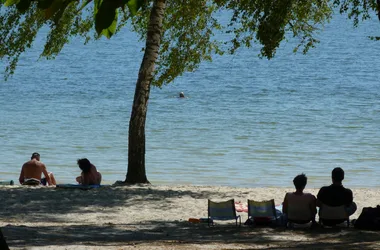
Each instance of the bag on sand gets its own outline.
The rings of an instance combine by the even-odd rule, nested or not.
[[[379,204],[377,207],[364,207],[360,215],[356,221],[354,225],[354,227],[358,229],[371,230],[380,230],[380,208]]]

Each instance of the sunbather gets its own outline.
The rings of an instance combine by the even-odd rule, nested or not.
[[[27,185],[56,185],[56,181],[54,176],[53,173],[47,171],[45,164],[40,161],[40,154],[38,153],[33,153],[31,157],[31,160],[23,164],[20,174],[19,180],[20,184]],[[41,178],[43,172],[45,178]]]
[[[77,163],[79,167],[82,171],[81,176],[76,177],[76,181],[80,184],[85,185],[99,185],[101,182],[102,177],[100,173],[98,172],[96,168],[88,159],[84,158],[82,159],[78,159]]]
[[[305,174],[301,174],[296,176],[293,181],[296,190],[295,192],[287,193],[285,196],[283,204],[283,213],[286,214],[288,221],[299,224],[304,224],[310,222],[315,223],[315,217],[317,212],[316,207],[316,197],[310,193],[304,193],[303,191],[307,183],[307,178]]]

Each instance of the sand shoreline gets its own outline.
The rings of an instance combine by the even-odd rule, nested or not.
[[[220,186],[198,186],[184,185],[168,186],[160,185],[111,187],[89,190],[72,190],[44,187],[25,187],[17,186],[0,186],[0,195],[4,205],[0,210],[0,225],[11,249],[137,249],[213,249],[228,248],[245,249],[274,247],[280,248],[286,246],[305,247],[305,241],[310,241],[314,248],[318,248],[318,242],[337,248],[351,246],[365,236],[369,242],[368,249],[379,246],[380,233],[364,232],[354,229],[346,229],[343,233],[348,235],[350,240],[346,242],[342,239],[338,240],[319,232],[311,233],[297,232],[281,229],[254,229],[243,227],[238,229],[230,225],[221,225],[210,229],[205,225],[187,223],[188,218],[198,218],[207,217],[207,199],[218,200],[234,199],[244,203],[247,199],[264,200],[274,198],[276,204],[280,204],[286,192],[292,191],[292,188],[239,188]],[[372,188],[353,188],[354,198],[359,210],[351,217],[357,219],[363,207],[379,205],[380,189]],[[305,191],[317,195],[318,189],[306,189]],[[241,212],[242,221],[247,220],[247,213]],[[338,235],[343,234],[341,230],[332,233]]]

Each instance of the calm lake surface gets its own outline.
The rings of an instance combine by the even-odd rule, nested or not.
[[[380,187],[380,43],[369,40],[366,36],[380,36],[380,22],[375,18],[362,24],[356,30],[345,16],[336,16],[319,36],[321,43],[306,55],[292,53],[296,40],[283,43],[273,60],[258,59],[259,48],[242,49],[234,56],[215,57],[213,63],[202,63],[197,72],[187,73],[168,86],[152,89],[149,104],[146,131],[147,139],[146,167],[148,179],[154,184],[224,185],[246,187],[275,186],[292,186],[292,178],[303,171],[309,178],[308,187],[317,187],[330,183],[330,174],[333,167],[341,166],[346,172],[345,185],[351,187]],[[88,157],[102,173],[105,184],[125,179],[127,167],[128,143],[128,126],[138,69],[142,60],[141,46],[134,34],[126,29],[110,40],[103,39],[84,46],[80,40],[73,40],[54,61],[37,60],[43,46],[42,35],[33,48],[21,58],[15,75],[5,82],[1,74],[0,84],[0,178],[17,180],[21,166],[35,150],[41,154],[41,159],[55,175],[58,183],[74,183],[75,177],[81,173],[76,164],[77,158]],[[182,99],[177,98],[179,91],[184,92],[188,98]]]

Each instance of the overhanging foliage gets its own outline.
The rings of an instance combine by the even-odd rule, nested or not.
[[[167,5],[163,27],[163,35],[156,69],[152,84],[158,86],[169,83],[184,72],[196,70],[202,60],[212,61],[212,54],[233,53],[242,46],[251,47],[255,42],[262,45],[260,56],[272,58],[280,44],[287,36],[300,40],[294,51],[301,49],[304,54],[318,42],[315,36],[331,18],[333,11],[337,9],[342,13],[347,13],[349,18],[353,19],[355,26],[362,20],[369,18],[371,11],[379,12],[378,4],[379,0],[336,0],[332,1],[322,0],[299,1],[295,0],[278,0],[274,1],[262,0],[189,0],[177,1],[167,1]],[[98,39],[103,35],[110,38],[127,25],[140,34],[142,40],[146,39],[146,31],[150,8],[152,4],[152,0],[0,0],[0,19],[1,23],[0,34],[0,58],[8,61],[5,74],[6,78],[14,72],[20,54],[31,47],[39,29],[44,26],[49,26],[49,33],[41,56],[51,59],[58,55],[64,45],[68,43],[73,36],[82,36],[87,43],[90,39]],[[230,40],[226,41],[215,40],[215,31],[229,33]],[[231,16],[228,24],[223,26],[217,17],[221,12]]]

